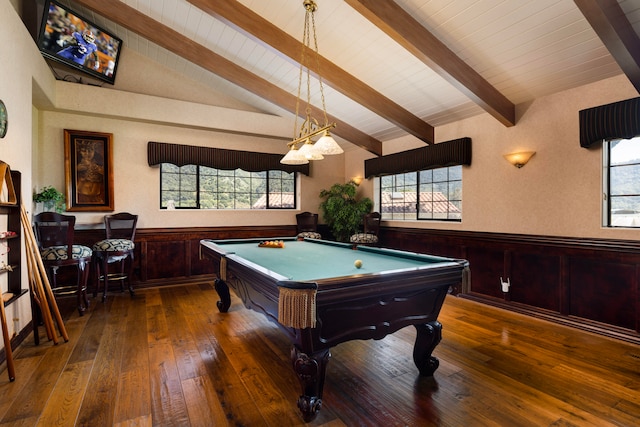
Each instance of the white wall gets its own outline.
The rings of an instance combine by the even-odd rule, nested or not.
[[[32,96],[34,87],[43,100],[52,96],[55,81],[29,34],[15,11],[13,3],[8,0],[0,0],[0,66],[0,97],[7,107],[9,122],[6,136],[0,140],[0,160],[5,161],[12,169],[22,173],[22,194],[25,205],[29,207],[31,203],[31,196],[29,190],[31,186],[31,173],[33,129],[32,120],[33,115]],[[25,328],[31,319],[31,311],[28,293],[7,307],[8,328],[10,337]],[[26,262],[22,264],[21,273],[22,289],[28,288]],[[3,274],[0,278],[0,284],[5,292],[7,276]],[[0,340],[0,348],[5,347]],[[25,260],[24,246],[22,252]],[[5,222],[1,227],[7,227]]]

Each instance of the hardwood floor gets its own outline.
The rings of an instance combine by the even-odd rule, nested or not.
[[[41,328],[42,343],[35,347],[32,335],[15,351],[16,381],[9,383],[5,365],[0,373],[0,426],[226,426],[285,426],[304,425],[295,403],[300,390],[289,361],[290,343],[279,329],[260,314],[246,309],[235,296],[229,313],[221,315],[215,307],[217,296],[211,283],[138,290],[134,299],[125,294],[110,294],[105,304],[95,297],[85,316],[79,317],[72,304],[61,304],[70,341],[53,346]],[[443,325],[443,340],[434,352],[441,363],[433,378],[420,378],[411,358],[415,331],[411,326],[379,341],[348,342],[333,348],[325,386],[323,407],[312,426],[634,426],[640,424],[640,347],[454,297],[447,297],[440,319]]]

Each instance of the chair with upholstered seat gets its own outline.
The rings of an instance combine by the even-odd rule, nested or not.
[[[380,226],[381,216],[380,212],[370,212],[372,213],[365,214],[363,218],[363,232],[354,234],[350,238],[350,242],[354,244],[373,245],[377,245],[379,241],[378,235]]]
[[[77,305],[79,313],[82,317],[89,304],[86,292],[89,270],[89,264],[92,258],[92,249],[86,246],[74,244],[75,217],[54,212],[43,212],[34,217],[33,226],[41,257],[50,279],[52,289],[55,296],[69,295],[73,294],[77,295]],[[58,270],[64,267],[75,267],[77,271],[76,285],[58,285]]]
[[[105,215],[104,220],[106,238],[93,244],[93,255],[95,263],[95,285],[94,296],[96,296],[101,285],[103,289],[102,302],[106,300],[110,281],[120,281],[120,290],[124,292],[124,284],[126,280],[130,295],[134,297],[134,291],[131,282],[133,267],[135,246],[134,241],[138,216],[125,212],[109,215]],[[110,272],[110,264],[114,265]]]
[[[297,227],[297,236],[299,239],[306,238],[320,239],[322,238],[321,234],[317,232],[318,217],[318,213],[303,212],[296,215]]]

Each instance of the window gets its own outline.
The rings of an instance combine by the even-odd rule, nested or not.
[[[623,227],[640,228],[640,178],[640,136],[630,139],[619,139],[607,141],[603,144],[603,176],[604,180],[603,217],[603,225],[609,227]]]
[[[380,210],[383,220],[442,220],[461,221],[462,215],[462,165],[420,171],[379,177],[380,198],[379,203]]]
[[[240,169],[230,170],[217,169],[204,166],[186,165],[181,167],[168,163],[161,163],[161,208],[166,208],[170,201],[178,209],[293,209],[296,205],[296,176],[294,172],[287,172],[276,170],[264,172],[248,172]]]

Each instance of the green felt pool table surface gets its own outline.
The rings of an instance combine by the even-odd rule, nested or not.
[[[311,240],[299,241],[295,239],[279,239],[284,242],[284,248],[259,247],[260,240],[243,241],[233,240],[224,240],[212,241],[230,256],[236,255],[243,259],[280,275],[288,280],[301,281],[309,281],[357,275],[377,273],[419,268],[436,263],[446,263],[452,261],[447,258],[361,246],[354,250],[351,245],[325,241]],[[357,259],[363,262],[361,268],[357,268],[354,264]]]

